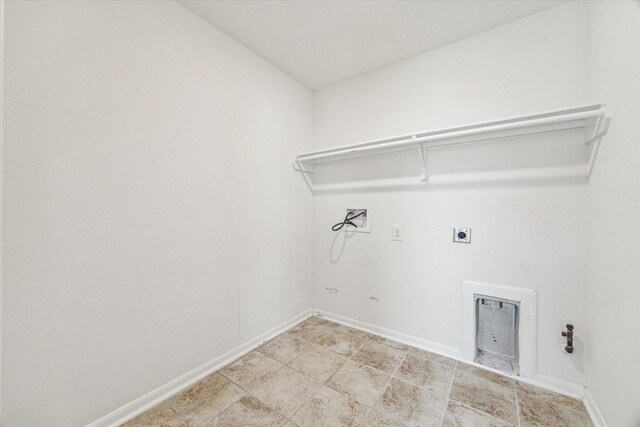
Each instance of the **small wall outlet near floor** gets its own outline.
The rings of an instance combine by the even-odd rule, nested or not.
[[[471,229],[469,228],[454,228],[453,231],[453,242],[458,243],[465,243],[469,244],[470,242]]]

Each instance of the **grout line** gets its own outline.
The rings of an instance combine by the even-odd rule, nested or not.
[[[275,409],[251,392],[235,382],[221,372],[222,368],[218,373],[242,389],[249,395],[255,398],[266,405],[276,413],[280,415],[286,420],[297,426],[291,419],[305,404],[317,394],[321,387],[308,398],[289,418]],[[288,363],[284,363],[256,349],[253,351],[257,351],[265,357],[274,360],[282,365],[275,371],[264,378],[270,377],[276,374],[286,367],[287,367],[305,376],[305,374],[289,366]],[[279,337],[298,325],[304,322],[300,322],[273,338],[271,341]],[[315,344],[305,340],[295,337],[305,343],[309,343],[313,347]],[[246,355],[227,365],[229,366],[247,356]],[[302,352],[289,362],[290,363],[305,352]]]
[[[385,393],[392,379],[394,379],[395,375],[402,364],[403,364],[407,354],[409,353],[409,349],[407,349],[400,362],[389,379],[385,386],[383,387],[382,392],[380,395],[372,405],[371,407],[372,411],[374,408],[380,400]],[[383,412],[384,415],[389,417],[393,419],[397,419],[396,418],[395,416],[390,416],[390,415]],[[403,425],[407,425],[401,420],[397,420],[400,421]]]
[[[319,393],[322,387],[326,386],[329,388],[326,384],[344,365],[344,364],[334,372],[328,379],[321,383],[317,381],[313,381],[321,385],[315,392],[298,407],[290,417],[285,417],[286,420],[297,426],[297,424],[291,420],[305,405]],[[327,333],[323,335],[318,339],[313,342],[299,338],[300,340],[310,344],[312,348],[318,343],[326,337],[331,335],[331,328],[318,323],[318,325],[326,329]],[[307,375],[288,365],[306,352],[302,352],[289,362],[286,366],[295,371],[308,378]],[[339,356],[345,356],[334,352],[336,354]],[[285,333],[289,331],[289,330],[282,332]],[[343,394],[335,390],[333,390],[341,394]],[[349,358],[345,358],[345,363],[347,359]],[[330,349],[326,349],[330,351]]]
[[[229,378],[224,375],[219,372],[221,371],[216,371],[205,378],[204,377],[202,381],[206,380],[205,379],[217,374],[228,380],[232,384],[236,386],[245,393],[237,399],[221,409],[215,417],[214,421],[216,426],[221,414],[229,408],[240,401],[244,397],[248,394],[253,396],[250,392]],[[170,408],[186,423],[188,423],[188,419],[185,414],[184,418],[176,409],[169,405]],[[168,399],[178,396],[183,393],[177,393],[173,395]],[[269,408],[277,412],[272,408],[269,405]],[[201,404],[198,408],[202,406]]]
[[[295,416],[306,404],[307,403],[317,395],[324,385],[325,384],[321,384],[321,386],[307,399],[297,408],[291,416],[286,419],[294,424],[298,425],[292,421],[291,420],[291,418]]]
[[[264,340],[238,358],[231,361],[225,365],[214,371],[187,387],[167,397],[162,401],[124,422],[125,423],[143,415],[160,406],[166,404],[169,409],[173,412],[183,421],[187,422],[187,418],[178,412],[172,405],[168,404],[168,401],[190,389],[212,376],[218,374],[237,386],[247,394],[263,402],[259,398],[238,384],[230,378],[222,373],[223,370],[246,357],[253,352],[257,352],[266,357],[274,360],[282,365],[274,372],[267,376],[272,376],[288,365],[283,363],[258,350],[265,344],[279,337],[290,330],[310,319],[313,315],[305,318],[299,321],[286,330],[268,340]],[[282,416],[289,421],[289,419],[268,405],[267,406],[271,409]],[[238,402],[236,401],[224,408],[220,413],[228,408]]]
[[[455,362],[454,363],[453,366],[425,357],[409,352],[408,354],[414,357],[416,357],[420,359],[425,360],[431,363],[434,363],[440,366],[443,366],[449,368],[455,368],[459,362],[454,359],[448,358]]]
[[[167,407],[181,420],[185,423],[189,422],[188,421],[188,420],[176,411],[171,405],[167,404]],[[156,405],[156,407],[160,405],[165,404],[165,402],[160,403],[162,404]],[[143,414],[147,412],[149,411],[145,411]],[[152,408],[151,408],[149,409],[154,409]],[[140,415],[142,415],[141,413]]]
[[[347,360],[352,360],[351,358],[358,350],[364,346],[364,342],[362,342],[358,348],[349,356],[342,355],[338,353],[334,352],[328,348],[325,350],[331,351],[337,355],[345,358],[345,363],[339,368],[327,379],[322,383],[320,388],[300,406],[288,420],[289,421],[296,425],[291,419],[294,415],[298,413],[306,404],[308,402],[316,396],[322,388],[322,387],[326,387],[340,394],[341,396],[345,394],[336,390],[335,390],[327,385],[327,384],[340,369],[345,365]],[[314,347],[319,342],[327,336],[331,335],[330,327],[327,327],[328,333],[311,345]],[[303,375],[305,373],[299,372]],[[363,404],[363,406],[368,406],[366,405]],[[346,334],[352,336],[354,335]],[[341,331],[337,331],[340,332],[345,332]],[[291,369],[295,369],[290,367]]]
[[[447,395],[447,399],[451,398],[450,397],[451,392],[455,376],[456,372],[458,368],[458,363],[457,360],[453,368],[453,372],[450,385],[448,394]]]
[[[375,341],[374,339],[362,337],[345,331],[337,331],[333,328],[318,324],[326,329],[326,333],[314,341],[294,337],[307,344],[311,344],[311,348],[299,354],[286,364],[279,361],[266,354],[259,351],[259,347],[253,350],[258,352],[267,358],[273,359],[282,365],[266,377],[270,377],[281,371],[285,366],[302,375],[308,378],[306,374],[288,365],[294,360],[313,348],[322,340],[334,332],[340,332],[344,334],[357,339],[361,344],[348,356],[340,354],[328,348],[325,349],[344,358],[344,363],[326,380],[322,383],[312,380],[321,385],[313,394],[300,405],[289,418],[264,402],[271,410],[280,415],[286,420],[297,426],[291,419],[312,399],[319,393],[323,386],[325,386],[345,396],[347,395],[328,386],[327,383],[346,365],[348,361],[362,365],[373,370],[390,376],[381,393],[371,406],[366,405],[361,402],[364,406],[369,408],[367,412],[369,414],[380,401],[393,379],[400,381],[423,390],[429,391],[415,384],[396,377],[397,372],[404,362],[409,354],[426,361],[450,368],[451,366],[410,352],[412,346],[408,346],[398,364],[391,375],[388,373],[362,362],[352,359],[366,344],[371,342],[391,348],[395,350],[401,350],[387,344]],[[458,366],[461,362],[455,361],[448,391],[445,397],[445,404],[444,409],[440,418],[440,424],[443,424],[449,402],[452,401],[470,409],[486,415],[497,420],[504,421],[496,417],[452,399],[450,396],[456,372],[459,370]],[[246,357],[250,352],[243,356],[229,363],[229,364],[213,373],[211,375],[219,374],[238,387],[248,395],[253,397],[261,401],[257,396],[234,381],[223,373],[222,370]],[[518,395],[515,381],[513,381],[514,392],[516,401],[517,421],[519,427],[520,425],[520,414],[518,400]],[[278,335],[273,337],[271,341],[276,339],[302,323],[302,321]],[[172,406],[168,405],[171,410],[181,419],[186,420]],[[160,404],[164,403],[180,393],[176,393],[168,398]],[[224,408],[221,413],[237,402],[237,400],[230,405]],[[384,412],[385,416],[389,416],[394,419],[396,418]],[[374,337],[380,335],[372,334],[368,334]]]
[[[435,350],[429,350],[419,347],[417,347],[413,344],[408,344],[402,341],[399,341],[395,339],[385,337],[377,333],[369,332],[359,327],[354,327],[344,323],[340,320],[335,320],[335,318],[327,317],[320,314],[316,316],[355,330],[361,331],[370,335],[381,337],[387,340],[400,343],[409,347],[410,348],[414,348],[446,358],[453,360],[459,363],[463,363],[504,377],[513,380],[518,380],[521,378],[519,374],[512,374],[471,361],[463,360],[459,359],[455,356],[447,355]],[[411,354],[424,359],[425,357],[412,353]],[[556,393],[563,394],[550,389],[546,390]],[[537,386],[547,389],[544,386],[536,385]],[[432,361],[432,359],[426,359]],[[435,363],[441,363],[440,361]]]
[[[335,389],[326,384],[335,376],[335,374],[339,371],[346,365],[348,361],[359,364],[378,372],[388,375],[388,373],[353,359],[353,356],[369,342],[371,342],[371,339],[363,337],[344,331],[337,331],[356,338],[362,342],[360,346],[350,355],[346,357],[345,364],[339,369],[325,382],[325,386],[341,394],[345,394]],[[382,392],[378,398],[370,406],[362,402],[359,403],[368,408],[367,414],[371,412],[386,390],[388,385],[395,374],[404,361],[404,359],[409,352],[409,348],[407,348],[400,362],[387,382],[382,390]],[[392,347],[381,343],[377,343],[392,348]],[[378,336],[374,334],[368,334],[372,336]],[[392,417],[395,421],[395,417]],[[401,351],[400,349],[395,349]]]
[[[506,423],[510,425],[514,425],[507,421],[490,414],[476,408],[472,407],[467,404],[458,401],[450,398],[449,401],[453,402],[461,406],[462,406],[471,411],[479,413],[485,416],[499,421],[502,423]]]
[[[335,372],[331,374],[327,380],[322,384],[328,387],[332,389],[332,390],[337,391],[330,387],[327,383],[343,368],[346,364],[348,360],[350,360],[350,359],[345,357],[344,362]]]
[[[231,382],[239,387],[246,392],[246,395],[253,397],[258,400],[269,408],[275,413],[281,415],[286,420],[290,421],[286,416],[278,411],[269,404],[265,402],[253,393],[232,380],[224,375],[220,374],[226,378]],[[269,377],[275,374],[284,368],[285,364],[275,372],[266,376]],[[217,417],[216,415],[216,420],[221,413],[229,407],[223,409]],[[237,400],[234,404],[238,402]]]
[[[372,408],[377,404],[384,394],[389,385],[391,381],[395,376],[395,375],[400,367],[404,362],[405,358],[408,353],[409,350],[407,349],[400,362],[394,371],[385,385],[383,389],[383,391],[376,401],[373,403]]]
[[[446,404],[448,401],[451,390],[457,362],[455,363],[453,367],[448,365],[442,364],[429,359],[422,358],[411,353],[408,350],[403,357],[400,363],[392,375],[392,379],[405,383],[413,387],[415,387],[430,394],[432,394],[445,399],[445,411],[446,409]],[[451,368],[453,369],[451,378],[448,390],[446,394],[441,394],[437,392],[430,390],[423,386],[411,382],[411,381],[400,378],[395,375],[404,362],[409,355],[417,357],[430,363],[435,363],[448,369]],[[390,380],[387,384],[387,387],[390,382]]]
[[[368,407],[370,412],[375,409],[376,404],[378,403],[386,391],[392,379],[395,379],[417,388],[439,396],[441,395],[425,389],[425,388],[396,377],[397,372],[404,362],[408,354],[438,365],[444,366],[451,369],[451,366],[446,364],[422,357],[416,354],[410,353],[412,346],[403,343],[399,343],[407,347],[406,350],[399,349],[383,342],[379,342],[374,339],[357,335],[341,329],[341,332],[364,341],[347,359],[355,363],[361,364],[369,368],[387,375],[391,376],[383,388],[380,395],[371,406],[363,405]],[[395,350],[404,351],[402,358],[392,374],[387,373],[365,363],[353,359],[353,356],[367,344],[371,342],[385,346]],[[364,332],[371,337],[380,337],[391,342],[399,342],[379,335]],[[451,389],[455,368],[457,361],[455,361],[452,377],[449,389],[449,394]],[[448,397],[445,397],[445,405],[441,419],[442,422],[446,408]],[[394,419],[397,417],[385,413],[385,416],[389,416]],[[328,382],[340,369],[339,369],[326,381]],[[347,328],[361,331],[358,329],[347,326]],[[328,384],[327,387],[331,388]]]
[[[454,377],[455,379],[455,373],[458,369],[458,364],[463,363],[458,361],[456,364],[454,371],[454,376],[452,379],[451,388],[450,386],[448,401],[452,401],[457,403],[473,411],[477,412],[495,419],[499,420],[504,423],[510,424],[508,421],[504,420],[486,412],[480,409],[476,408],[464,403],[451,399],[450,395]],[[517,397],[517,391],[516,393],[516,401],[517,421],[517,425],[520,425],[518,408]],[[513,384],[515,392],[515,380]],[[485,381],[491,382],[491,380],[487,380],[483,379]],[[460,372],[465,372],[464,370]]]
[[[448,406],[449,401],[451,400],[450,397],[451,392],[454,379],[457,368],[458,362],[456,361],[454,365],[449,388],[446,398],[445,402],[445,406],[441,417],[441,425],[445,424],[444,423],[444,418],[446,414]]]

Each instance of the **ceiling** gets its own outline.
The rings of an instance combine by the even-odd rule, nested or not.
[[[566,1],[515,1],[511,0],[447,1],[320,1],[263,1],[228,1],[177,0],[183,5],[228,35],[312,90],[316,90],[413,56],[561,4]]]

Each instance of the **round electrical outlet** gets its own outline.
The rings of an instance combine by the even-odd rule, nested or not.
[[[453,229],[453,242],[458,243],[465,243],[469,244],[470,242],[471,229],[469,228],[461,228],[457,227]]]

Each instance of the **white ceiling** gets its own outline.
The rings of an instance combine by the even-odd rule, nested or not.
[[[562,0],[544,1],[483,0],[479,1],[301,1],[233,1],[177,0],[183,5],[312,90],[316,90],[427,51],[564,3]]]

